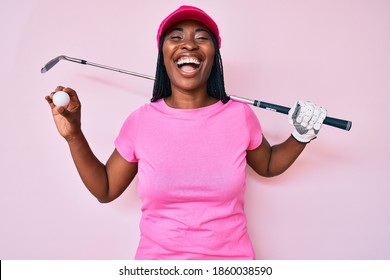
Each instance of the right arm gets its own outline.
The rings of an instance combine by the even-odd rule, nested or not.
[[[66,109],[63,107],[57,107],[53,104],[52,99],[53,94],[45,97],[51,107],[54,120],[58,130],[68,143],[72,157],[82,181],[88,189],[100,202],[104,203],[109,202],[119,197],[132,181],[137,173],[138,167],[138,163],[131,163],[125,160],[115,149],[105,165],[99,161],[92,151],[81,129],[81,120],[80,116],[81,106],[80,102],[75,91],[69,88],[57,87],[56,92],[61,90],[68,93],[71,100]]]

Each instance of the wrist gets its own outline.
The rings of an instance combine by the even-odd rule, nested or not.
[[[68,144],[71,145],[77,143],[78,143],[85,140],[84,134],[83,134],[81,130],[79,132],[75,133],[72,134],[65,137],[64,137]]]
[[[312,142],[310,141],[316,138],[316,135],[310,134],[301,134],[296,130],[294,130],[291,135],[292,135],[293,138],[299,142],[305,144]]]

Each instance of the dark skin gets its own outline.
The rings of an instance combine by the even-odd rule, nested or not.
[[[215,49],[207,29],[204,25],[196,21],[183,21],[174,25],[168,32],[163,45],[164,63],[171,82],[172,95],[164,100],[167,105],[174,108],[192,109],[211,105],[219,101],[207,95],[207,81],[211,71]],[[72,157],[82,181],[91,193],[102,203],[106,203],[112,201],[121,195],[134,179],[138,170],[138,164],[126,161],[115,148],[105,165],[96,157],[90,147],[81,129],[81,104],[75,91],[70,88],[59,86],[54,91],[66,91],[70,97],[70,103],[67,108],[54,106],[52,99],[53,93],[45,98],[50,106],[57,129],[62,137],[67,141]],[[246,160],[255,172],[262,176],[269,177],[276,176],[287,170],[305,148],[305,144],[300,143],[290,136],[286,141],[278,145],[271,146],[264,136],[260,147],[247,152]],[[179,68],[176,62],[180,59],[190,59],[196,59],[201,65],[195,69]]]
[[[64,137],[68,144],[72,157],[82,181],[91,193],[102,203],[106,203],[118,198],[132,181],[137,173],[138,167],[138,163],[130,163],[123,158],[115,149],[105,165],[99,161],[92,151],[81,129],[81,120],[80,116],[81,110],[81,105],[76,93],[73,89],[58,86],[55,91],[64,91],[68,93],[70,97],[70,103],[66,109],[62,107],[57,107],[53,104],[52,99],[53,93],[45,98],[51,107],[54,120],[60,135]]]

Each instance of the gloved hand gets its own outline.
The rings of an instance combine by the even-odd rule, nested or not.
[[[290,109],[288,114],[289,122],[295,128],[292,135],[297,141],[304,143],[308,143],[312,140],[316,138],[318,133],[327,114],[327,111],[323,108],[311,102],[297,101],[294,106]]]

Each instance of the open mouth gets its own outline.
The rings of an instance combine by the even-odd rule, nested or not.
[[[200,66],[201,65],[201,61],[198,58],[194,57],[181,57],[176,61],[176,65],[184,72],[188,73],[196,71]]]

